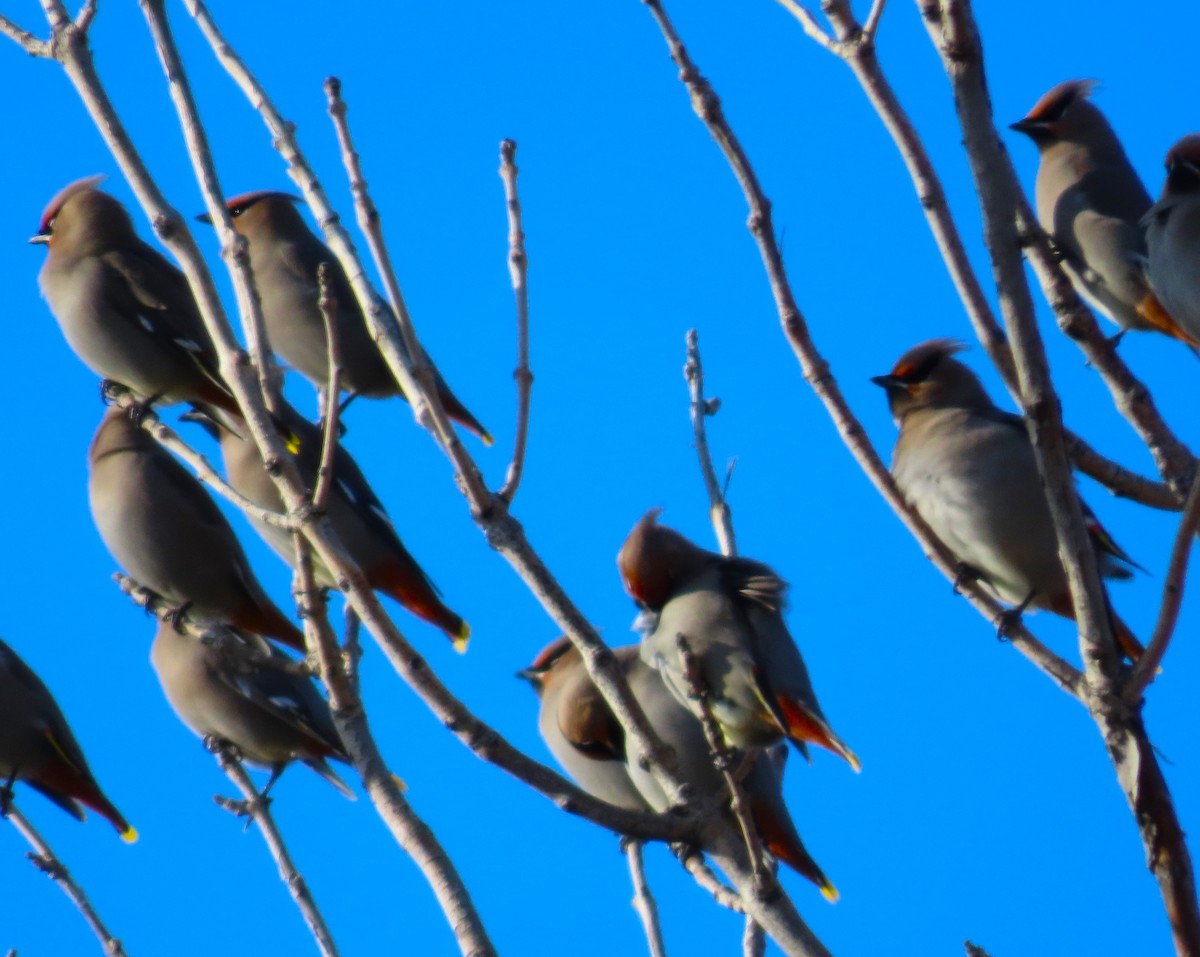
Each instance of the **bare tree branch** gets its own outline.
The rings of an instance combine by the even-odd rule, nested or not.
[[[334,477],[334,464],[339,434],[340,388],[342,371],[339,339],[337,332],[337,312],[339,304],[331,290],[330,267],[329,263],[321,263],[318,268],[318,304],[324,325],[328,355],[328,378],[323,397],[323,405],[321,417],[323,429],[321,456],[312,501],[314,510],[319,512],[324,510]]]
[[[708,891],[719,905],[735,913],[744,914],[745,910],[742,900],[735,890],[724,885],[707,865],[702,855],[692,848],[681,845],[673,845],[672,849],[682,865],[693,877],[699,886]]]
[[[239,815],[247,815],[254,821],[267,844],[279,870],[279,874],[300,911],[323,957],[338,957],[339,950],[303,876],[295,864],[269,809],[270,800],[258,791],[231,746],[227,742],[213,741],[210,747],[220,767],[243,795],[244,801],[233,802],[217,797],[216,802],[225,809]]]
[[[509,228],[508,235],[508,263],[516,303],[518,354],[517,366],[513,373],[517,386],[517,424],[512,457],[503,487],[496,495],[510,505],[520,484],[523,472],[530,414],[531,391],[534,378],[530,368],[529,353],[527,266],[521,208],[517,187],[516,142],[506,139],[501,144],[501,165],[500,172],[504,185]]]
[[[114,937],[98,915],[82,887],[74,879],[67,868],[34,826],[15,805],[10,792],[0,796],[0,816],[7,817],[34,850],[26,856],[36,867],[57,883],[83,917],[97,939],[107,957],[126,957],[126,953],[120,940]]]
[[[951,583],[957,581],[957,558],[942,544],[900,494],[892,478],[842,394],[825,359],[818,352],[793,295],[771,223],[771,206],[748,160],[724,116],[720,102],[708,81],[699,73],[657,0],[643,0],[653,13],[692,100],[693,108],[720,146],[742,188],[751,211],[748,224],[763,259],[783,330],[806,378],[831,417],[840,437],[874,486],[922,546],[926,556]],[[1048,648],[1023,626],[1007,634],[1015,648],[1071,695],[1078,696],[1081,677],[1078,670]],[[1005,609],[973,582],[963,582],[959,591],[989,620],[996,621]]]
[[[50,44],[37,38],[4,15],[0,15],[0,32],[11,39],[23,48],[29,55],[37,57],[51,57],[51,51]]]
[[[688,385],[690,398],[690,416],[701,473],[710,503],[710,516],[722,555],[737,556],[737,546],[732,521],[732,515],[714,468],[708,446],[705,424],[705,417],[716,414],[720,406],[720,399],[705,399],[703,372],[696,329],[687,332],[687,356],[684,373]]]
[[[643,857],[643,845],[640,841],[625,840],[623,844],[629,867],[634,890],[634,896],[631,903],[642,922],[646,934],[651,957],[666,957],[666,950],[656,903],[646,879]]]
[[[1021,258],[1016,218],[1023,194],[995,129],[983,67],[982,45],[969,0],[936,0],[920,8],[950,81],[984,219],[985,237],[992,259],[1001,306],[1012,343],[1027,421],[1059,541],[1059,548],[1071,590],[1085,672],[1082,700],[1098,727],[1136,821],[1150,866],[1157,878],[1179,956],[1200,954],[1200,916],[1190,855],[1176,811],[1137,706],[1128,704],[1121,694],[1123,682],[1107,604],[1063,445],[1058,402],[1052,387]]]

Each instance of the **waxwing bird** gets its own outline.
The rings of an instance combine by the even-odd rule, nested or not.
[[[1035,189],[1038,220],[1061,254],[1063,266],[1078,294],[1122,329],[1154,329],[1196,347],[1200,338],[1180,325],[1154,294],[1145,276],[1143,261],[1146,254],[1145,232],[1140,222],[1152,201],[1105,116],[1088,100],[1095,81],[1073,80],[1059,84],[1045,94],[1025,117],[1010,127],[1029,136],[1039,149],[1040,160]]]
[[[271,657],[284,664],[291,660],[260,637],[230,630],[230,642],[219,648],[180,632],[170,621],[160,621],[151,650],[151,660],[168,702],[184,724],[203,738],[211,737],[234,745],[246,761],[270,769],[271,777],[263,791],[264,795],[291,761],[301,761],[353,801],[354,793],[326,761],[330,758],[349,764],[350,760],[336,730],[330,708],[310,678],[292,674],[263,661]]]
[[[384,592],[413,613],[443,630],[453,640],[458,651],[465,651],[471,630],[465,621],[442,602],[437,588],[403,545],[387,513],[353,458],[339,443],[335,452],[333,481],[324,510],[340,540],[362,570],[372,588]],[[230,485],[257,505],[279,513],[285,511],[283,501],[242,418],[224,414],[221,421],[198,410],[182,417],[200,424],[220,442]],[[298,412],[281,402],[277,411],[277,422],[289,435],[289,446],[300,474],[311,489],[315,485],[321,460],[323,431],[306,420]],[[293,533],[249,515],[250,521],[271,547],[294,567],[298,564]],[[314,577],[319,587],[337,588],[337,580],[319,558],[314,555]]]
[[[38,232],[29,242],[46,245],[48,253],[39,276],[40,288],[73,351],[94,373],[128,387],[144,402],[174,403],[188,401],[235,411],[238,407],[219,373],[217,357],[183,273],[137,236],[128,213],[116,199],[96,188],[103,176],[92,176],[69,185],[51,200],[42,216]]]
[[[1161,196],[1146,214],[1149,280],[1155,292],[1164,305],[1190,335],[1200,338],[1200,200],[1200,134],[1189,134],[1173,145],[1166,158],[1167,175]]]
[[[685,676],[676,637],[683,634],[698,661],[702,680],[727,742],[738,747],[768,746],[786,737],[807,757],[806,741],[830,749],[858,770],[858,758],[833,731],[819,705],[803,659],[783,619],[787,585],[766,564],[742,558],[730,558],[700,548],[673,529],[657,524],[659,509],[652,509],[636,524],[619,552],[618,565],[626,590],[642,608],[656,616],[641,640],[642,659],[657,669],[672,692],[686,707],[691,690]]]
[[[1023,418],[996,408],[973,371],[952,356],[966,347],[952,340],[938,339],[922,343],[902,355],[890,373],[871,380],[886,390],[891,411],[900,429],[890,470],[907,500],[970,573],[980,578],[1001,599],[1012,604],[1017,615],[1027,607],[1043,608],[1073,620],[1074,614],[1067,578],[1059,556],[1056,534]],[[1130,578],[1133,564],[1081,500],[1098,567],[1105,578]],[[1125,654],[1133,661],[1141,654],[1141,646],[1109,605],[1114,632]]]
[[[296,206],[300,197],[267,189],[233,197],[226,202],[237,231],[245,237],[269,339],[274,350],[295,369],[323,390],[327,386],[329,367],[325,326],[318,304],[318,269],[321,263],[328,263],[330,291],[337,304],[336,328],[342,368],[341,387],[352,394],[379,399],[403,394],[371,335],[352,288],[337,258],[309,228]],[[436,388],[448,416],[491,445],[491,435],[458,399],[435,369]],[[211,221],[206,213],[200,221]]]
[[[540,698],[539,728],[552,753],[584,790],[613,804],[633,809],[667,811],[670,805],[651,772],[632,754],[620,724],[588,675],[581,656],[567,638],[560,638],[545,648],[530,667],[517,674],[532,683]],[[704,733],[695,716],[672,695],[659,672],[642,661],[637,645],[612,649],[632,694],[661,740],[675,751],[683,778],[708,796],[725,794],[725,779],[714,763]],[[829,901],[837,900],[837,891],[806,850],[783,800],[781,771],[776,767],[777,756],[759,750],[735,770],[750,805],[751,816],[768,851],[818,886]]]
[[[108,550],[130,576],[165,599],[206,618],[270,637],[299,650],[305,648],[303,634],[270,600],[255,577],[232,528],[199,481],[119,408],[108,409],[93,439],[89,455],[89,496],[94,522]]]
[[[137,833],[102,792],[91,771],[80,747],[58,705],[45,685],[21,658],[4,642],[0,640],[0,787],[6,794],[13,781],[23,781],[77,819],[85,820],[84,806],[95,811],[111,823],[127,843],[137,840]]]

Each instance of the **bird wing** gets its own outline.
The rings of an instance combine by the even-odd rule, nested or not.
[[[23,689],[38,709],[37,718],[48,741],[55,752],[73,769],[88,777],[90,773],[85,757],[64,716],[49,690],[33,670],[6,644],[0,641],[0,665],[19,688]]]
[[[612,713],[599,691],[589,682],[588,688],[579,695],[570,707],[560,707],[557,716],[560,730],[567,741],[582,754],[595,760],[614,761],[625,761],[625,738],[623,729]]]

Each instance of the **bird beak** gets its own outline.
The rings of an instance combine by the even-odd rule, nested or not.
[[[1009,129],[1028,135],[1032,135],[1033,131],[1042,125],[1040,121],[1026,117],[1009,125]]]
[[[522,669],[515,673],[515,677],[526,681],[535,687],[541,684],[543,675],[541,671],[530,667]]]
[[[902,384],[892,375],[889,374],[872,377],[870,381],[878,386],[887,390],[898,387]]]
[[[50,240],[50,234],[46,233],[39,233],[28,239],[29,244],[49,244]]]
[[[195,217],[196,221],[211,225],[212,221],[211,215],[206,212],[200,214]]]

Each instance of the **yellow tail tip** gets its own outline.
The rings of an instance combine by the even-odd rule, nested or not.
[[[480,433],[480,439],[485,446],[491,448],[496,442],[489,432],[484,431]]]
[[[391,776],[394,782],[401,792],[408,792],[408,787],[406,782],[397,775],[392,772]]]
[[[136,829],[131,826],[121,833],[120,837],[122,841],[128,844],[134,843],[138,840],[139,835]]]
[[[293,432],[289,432],[285,441],[285,446],[288,452],[295,456],[300,451],[301,445],[301,438]]]
[[[860,773],[862,768],[862,763],[855,753],[847,749],[844,757],[847,762],[855,773]]]
[[[471,632],[469,625],[465,622],[463,622],[457,634],[453,636],[453,646],[456,652],[460,654],[465,654],[468,648]]]
[[[838,902],[840,898],[839,892],[832,883],[827,880],[819,886],[822,895],[829,903],[833,904]]]

